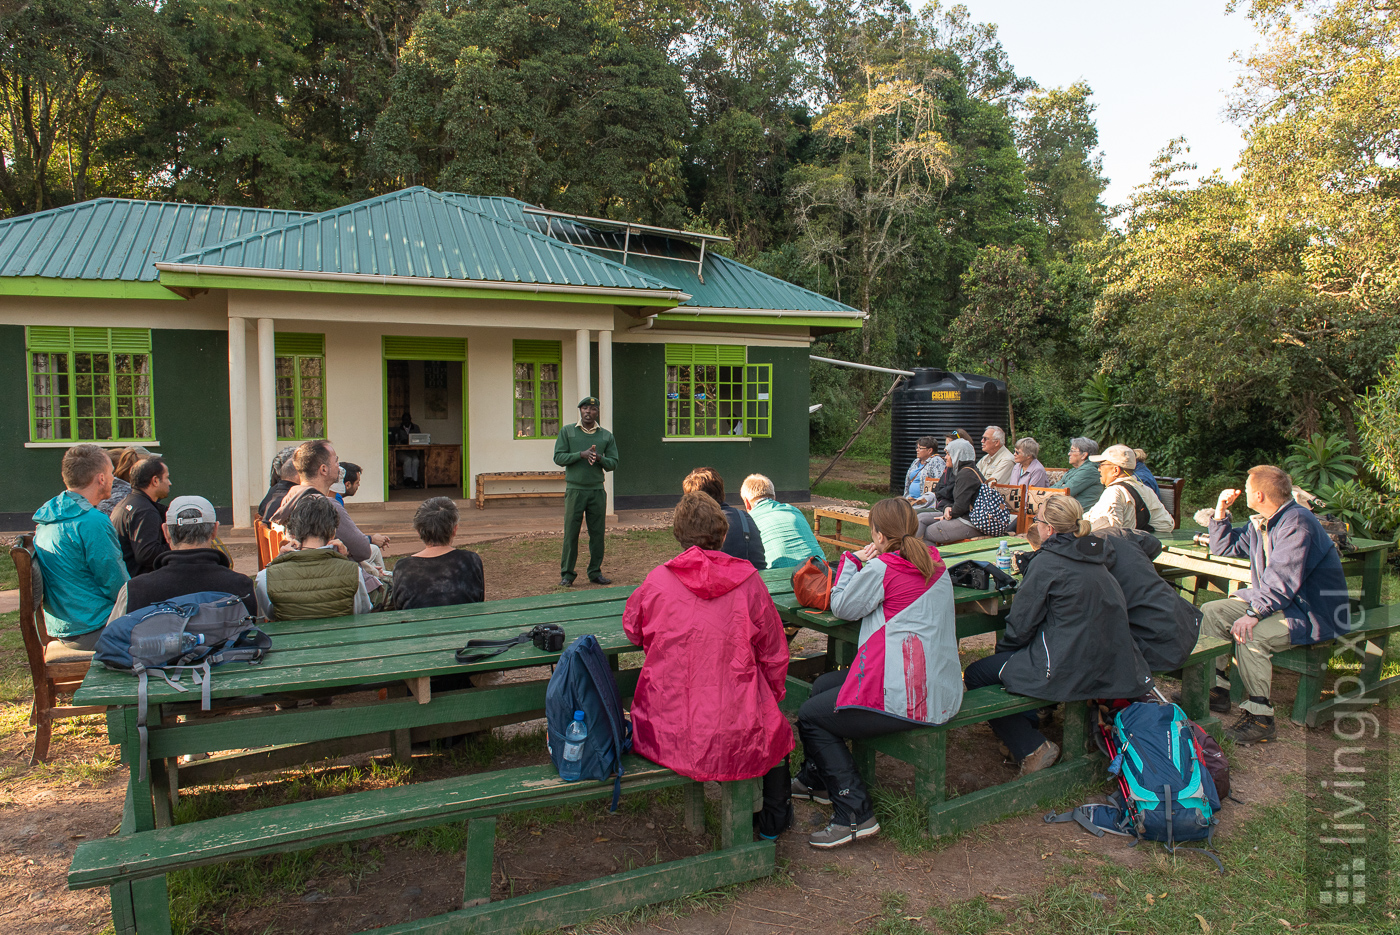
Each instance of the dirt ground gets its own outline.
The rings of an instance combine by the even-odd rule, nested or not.
[[[693,900],[660,912],[601,920],[588,931],[684,932],[688,935],[772,935],[773,931],[859,932],[880,915],[884,894],[905,893],[912,908],[943,904],[980,895],[1008,904],[1039,891],[1068,861],[1111,862],[1132,868],[1163,859],[1159,847],[1128,848],[1124,838],[1094,838],[1072,825],[1045,826],[1038,812],[1006,820],[906,853],[886,836],[828,853],[809,848],[805,834],[826,824],[827,809],[799,803],[796,827],[778,840],[779,875],[710,899]],[[64,877],[77,844],[116,833],[127,774],[114,764],[100,718],[63,722],[55,733],[53,763],[32,770],[26,764],[31,735],[15,705],[6,707],[0,730],[0,933],[100,932],[111,924],[106,890],[67,891]],[[314,852],[305,860],[267,858],[256,871],[272,889],[255,896],[218,895],[190,931],[243,935],[351,932],[441,914],[459,907],[463,882],[459,838],[444,834],[397,835]],[[678,797],[628,796],[616,816],[597,806],[510,816],[499,823],[493,898],[504,898],[701,852],[710,842],[684,832]],[[398,780],[382,754],[351,757],[322,767],[315,781],[308,774],[255,776],[240,784],[186,790],[185,808],[198,807],[203,796],[218,796],[232,810],[308,795],[308,785],[338,793]],[[1277,742],[1233,751],[1235,795],[1245,804],[1225,807],[1219,832],[1223,838],[1248,817],[1254,804],[1281,801],[1288,781],[1302,773],[1305,746],[1318,739],[1281,716]],[[532,536],[477,546],[488,564],[488,599],[549,592],[557,585],[558,537]],[[962,794],[1015,776],[987,726],[953,731],[949,747],[950,783]],[[642,531],[614,535],[605,569],[617,584],[638,584],[651,567],[678,551],[669,535]],[[506,743],[504,755],[479,766],[461,751],[415,753],[412,781],[548,761],[533,743]],[[913,785],[909,767],[881,756],[877,768],[880,787],[899,790]],[[824,638],[805,630],[795,641],[795,652],[822,647]],[[1292,698],[1294,676],[1277,673],[1278,697]],[[963,641],[965,654],[990,650],[984,639]],[[1059,740],[1058,723],[1046,733]],[[177,914],[190,899],[176,899]]]

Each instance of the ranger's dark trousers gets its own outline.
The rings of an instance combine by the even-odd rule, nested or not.
[[[585,518],[588,532],[589,556],[587,575],[590,580],[600,575],[604,556],[606,492],[603,488],[585,489],[568,487],[565,496],[565,515],[564,538],[561,562],[561,577],[574,581],[580,529]]]

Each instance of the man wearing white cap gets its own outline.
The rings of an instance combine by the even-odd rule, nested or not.
[[[1100,455],[1089,456],[1098,466],[1104,491],[1097,502],[1084,516],[1094,528],[1119,527],[1166,534],[1174,529],[1174,522],[1170,513],[1165,509],[1157,495],[1134,476],[1136,457],[1132,449],[1124,445],[1112,445]]]
[[[156,558],[154,570],[129,580],[118,595],[108,622],[131,611],[182,595],[206,591],[232,594],[242,598],[250,613],[256,616],[257,608],[252,579],[233,570],[227,555],[213,545],[219,526],[213,505],[204,497],[185,495],[175,498],[168,507],[162,532],[171,549]]]

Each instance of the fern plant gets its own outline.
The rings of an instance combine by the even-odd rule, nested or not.
[[[1315,491],[1324,487],[1331,488],[1355,478],[1361,459],[1350,453],[1350,444],[1346,438],[1338,434],[1327,436],[1315,432],[1308,440],[1294,443],[1284,463],[1296,484],[1310,491]]]
[[[1130,432],[1128,413],[1129,404],[1123,402],[1120,388],[1114,384],[1106,374],[1095,374],[1080,393],[1080,413],[1084,420],[1084,429],[1087,436],[1097,441],[1101,449],[1123,442]]]

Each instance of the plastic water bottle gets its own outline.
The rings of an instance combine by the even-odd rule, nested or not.
[[[999,547],[995,557],[995,565],[997,569],[1005,572],[1010,573],[1012,565],[1011,553],[1010,553],[1007,540],[1000,540]]]
[[[581,778],[583,745],[588,735],[585,719],[585,711],[575,710],[574,719],[565,730],[565,741],[560,772],[561,779],[568,781],[577,781]]]
[[[177,633],[173,632],[161,636],[147,637],[135,640],[132,645],[133,653],[147,659],[163,659],[181,656],[205,642],[204,635],[186,632]]]

